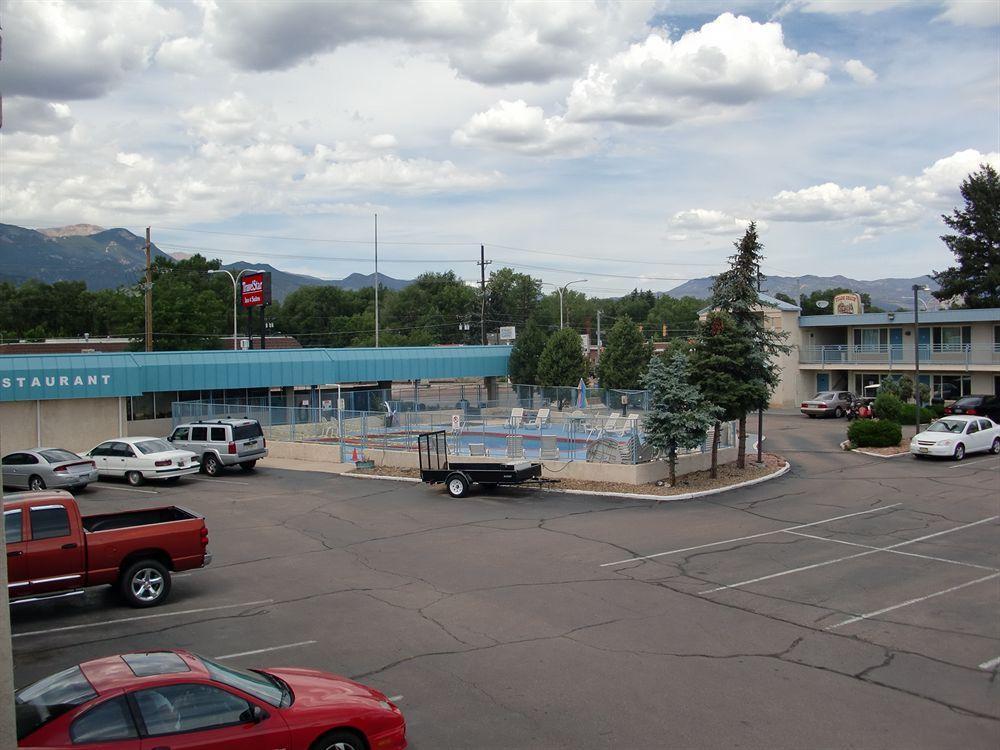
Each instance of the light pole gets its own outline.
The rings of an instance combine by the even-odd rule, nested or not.
[[[234,351],[238,349],[237,342],[237,311],[238,289],[238,281],[244,273],[263,273],[264,271],[257,269],[251,269],[247,268],[242,270],[235,276],[227,269],[212,269],[208,270],[208,274],[226,273],[230,278],[233,285],[233,347]]]
[[[568,282],[561,286],[548,282],[543,282],[544,285],[553,286],[558,291],[560,300],[560,330],[564,328],[563,293],[570,285],[578,283],[585,283],[589,281],[589,279],[580,279]]]
[[[919,305],[918,292],[930,290],[928,286],[915,284],[912,287],[914,302],[914,332],[915,376],[914,388],[915,392],[915,422],[916,434],[920,433],[921,417],[921,403],[920,372],[919,368],[920,362],[919,321]]]

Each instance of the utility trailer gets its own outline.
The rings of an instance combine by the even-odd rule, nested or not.
[[[542,477],[542,464],[524,461],[511,463],[491,462],[453,462],[448,460],[446,432],[442,430],[418,434],[418,449],[422,482],[430,484],[444,483],[449,494],[457,498],[465,496],[473,484],[478,484],[488,491],[502,485],[547,484],[559,481]]]

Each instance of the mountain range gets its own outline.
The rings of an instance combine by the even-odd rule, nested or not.
[[[49,283],[59,280],[83,280],[89,289],[96,290],[136,285],[145,270],[144,238],[122,228],[108,229],[85,224],[35,230],[0,223],[0,280],[21,283],[29,279],[37,279]],[[937,284],[929,277],[858,280],[838,275],[827,277],[806,275],[799,277],[768,276],[764,279],[763,290],[773,295],[782,292],[794,299],[817,290],[841,287],[870,295],[873,304],[887,310],[912,309],[913,284],[925,284],[936,290]],[[272,272],[272,296],[280,301],[300,287],[313,285],[332,286],[353,290],[374,286],[374,275],[353,273],[343,279],[326,279],[283,271],[268,264],[237,262],[223,266],[228,269],[258,268]],[[672,297],[692,296],[701,299],[710,297],[712,276],[691,280],[665,293]],[[411,282],[379,274],[380,285],[393,289],[402,289]],[[150,251],[153,257],[170,257],[179,261],[191,255],[186,253],[167,254],[153,244]],[[938,309],[942,304],[928,294],[921,297],[931,309]]]
[[[35,230],[0,223],[0,280],[19,284],[30,279],[37,279],[46,283],[62,280],[85,282],[90,291],[136,285],[145,271],[145,239],[125,229],[109,229],[83,224]],[[282,271],[268,264],[237,262],[223,266],[228,269],[258,268],[272,272],[272,296],[280,301],[297,288],[310,285],[333,286],[353,290],[374,286],[374,274],[353,273],[343,279],[326,279]],[[393,289],[401,289],[411,282],[379,274],[380,286]],[[151,243],[151,256],[180,260],[191,255],[180,253],[170,255]]]
[[[847,288],[859,294],[865,293],[869,294],[873,305],[888,311],[913,308],[913,285],[927,285],[932,290],[939,289],[938,284],[929,276],[909,278],[892,278],[869,280],[859,280],[838,275],[828,277],[805,275],[800,277],[766,276],[761,284],[762,291],[773,296],[782,292],[797,301],[800,294],[808,295],[815,291],[836,288]],[[709,299],[714,278],[708,277],[688,281],[668,291],[667,295],[677,298],[685,296]],[[928,293],[920,297],[933,311],[942,307],[942,303]]]

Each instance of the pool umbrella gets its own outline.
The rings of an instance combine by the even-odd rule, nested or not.
[[[583,378],[581,378],[579,383],[578,390],[578,394],[577,407],[581,409],[585,409],[587,405],[586,396],[586,386],[585,382]]]

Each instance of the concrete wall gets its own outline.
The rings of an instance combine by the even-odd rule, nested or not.
[[[173,428],[172,418],[163,418],[161,419],[134,420],[128,422],[126,428],[126,435],[132,437],[148,436],[159,437],[164,437],[170,434]]]
[[[78,452],[89,450],[101,441],[120,436],[124,423],[121,400],[117,398],[99,398],[95,399],[72,399],[47,401],[9,402],[0,404],[0,419],[3,431],[3,452],[8,453],[14,450],[41,447],[59,447]]]
[[[635,465],[606,464],[602,463],[545,461],[543,467],[543,477],[562,478],[636,485],[651,483],[669,476],[669,466],[665,460]],[[333,464],[341,462],[337,445],[268,441],[269,456],[280,458],[315,461]],[[419,458],[416,451],[368,450],[364,454],[365,459],[374,461],[376,465],[404,468],[419,468]],[[678,456],[677,476],[710,468],[711,458],[709,453]],[[736,460],[737,448],[719,449],[719,464],[731,463]],[[477,457],[461,456],[460,461],[472,463],[487,463],[507,460],[501,457]],[[353,447],[348,446],[346,452],[348,460]]]

